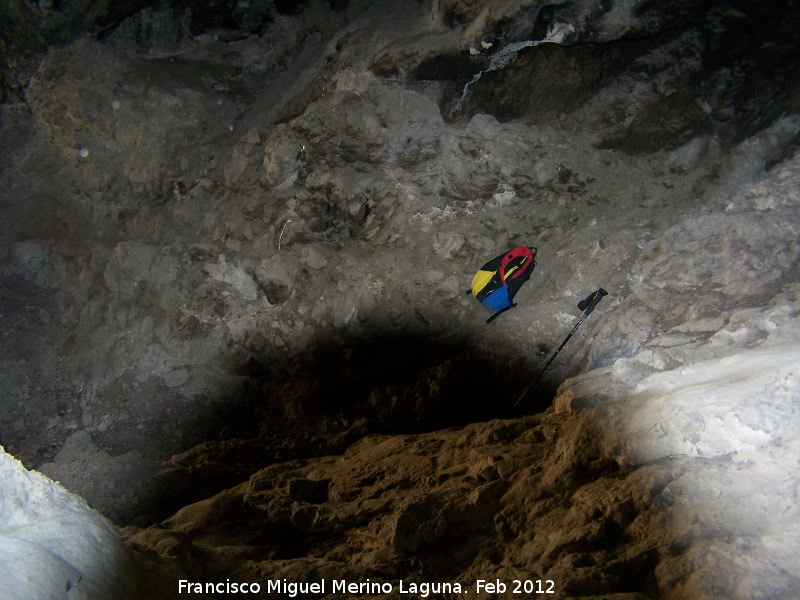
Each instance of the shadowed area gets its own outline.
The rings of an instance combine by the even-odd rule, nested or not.
[[[340,454],[359,439],[374,434],[414,434],[446,428],[463,426],[471,422],[529,414],[551,407],[554,390],[552,383],[533,386],[518,407],[512,406],[533,377],[523,366],[522,359],[481,351],[464,342],[435,342],[419,337],[397,335],[335,341],[308,348],[301,355],[262,362],[253,358],[237,370],[246,377],[239,390],[228,395],[221,410],[199,423],[201,443],[159,465],[155,483],[136,505],[121,507],[111,513],[118,522],[145,525],[162,519],[181,507],[246,480],[252,472],[269,464]],[[98,445],[112,454],[120,454],[125,433],[110,431],[93,437]],[[109,506],[109,499],[103,494],[88,498],[96,506]]]

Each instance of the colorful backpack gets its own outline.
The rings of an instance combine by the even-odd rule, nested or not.
[[[471,289],[466,292],[473,294],[482,305],[495,313],[485,322],[490,323],[502,313],[517,305],[513,302],[514,297],[521,287],[530,277],[537,264],[535,258],[537,249],[526,246],[518,246],[486,263],[473,277]]]

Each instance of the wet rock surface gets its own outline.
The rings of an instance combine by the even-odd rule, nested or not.
[[[203,15],[152,6],[123,19],[101,40],[85,38],[47,52],[2,109],[0,251],[2,255],[0,441],[9,453],[68,487],[121,526],[126,545],[166,574],[209,580],[386,581],[460,581],[474,598],[474,580],[550,579],[560,596],[787,598],[797,594],[796,445],[799,184],[796,10],[782,3],[748,10],[689,2],[667,12],[652,3],[414,2],[311,3],[296,11],[268,1],[225,22],[197,25]],[[512,245],[536,245],[538,266],[512,310],[487,327],[485,311],[465,293],[476,268]],[[610,292],[520,406],[515,400],[577,321],[577,303],[600,286]],[[152,594],[175,595],[172,582]]]

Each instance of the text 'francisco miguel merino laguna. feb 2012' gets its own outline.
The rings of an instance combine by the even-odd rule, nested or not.
[[[424,598],[434,594],[486,593],[537,594],[555,594],[555,583],[550,580],[514,580],[510,582],[481,580],[476,580],[471,586],[456,582],[408,582],[401,580],[396,584],[389,582],[373,582],[368,579],[362,582],[349,582],[345,580],[322,580],[318,582],[293,582],[284,579],[267,581],[263,588],[265,594],[278,594],[291,597],[308,594],[345,593],[367,595],[379,595],[392,593],[396,589],[401,594],[410,594]],[[242,594],[260,594],[263,590],[260,583],[239,583],[228,580],[224,583],[204,583],[178,580],[179,594],[211,593]]]

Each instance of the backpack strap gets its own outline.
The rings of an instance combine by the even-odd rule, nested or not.
[[[501,282],[505,285],[507,276],[513,279],[519,276],[526,270],[522,268],[529,260],[535,265],[535,255],[531,248],[524,246],[518,246],[508,251],[502,256],[500,265],[498,269],[501,278]]]
[[[496,312],[490,317],[486,320],[486,324],[490,323],[503,313],[517,306],[517,304],[515,303],[509,305],[502,309]]]

